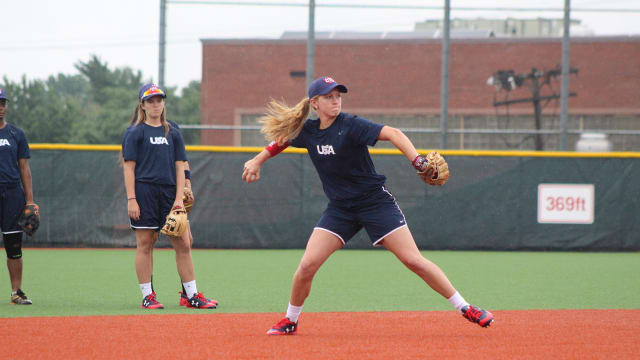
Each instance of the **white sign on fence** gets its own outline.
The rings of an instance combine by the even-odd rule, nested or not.
[[[538,223],[591,224],[594,222],[594,184],[538,184]]]

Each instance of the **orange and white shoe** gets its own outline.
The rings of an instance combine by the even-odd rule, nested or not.
[[[477,324],[482,327],[487,327],[491,325],[494,321],[494,317],[492,313],[488,311],[479,308],[472,305],[468,305],[461,309],[462,315],[463,317],[472,322]]]
[[[287,317],[284,317],[270,329],[267,331],[267,335],[292,335],[296,333],[298,323],[290,321]]]

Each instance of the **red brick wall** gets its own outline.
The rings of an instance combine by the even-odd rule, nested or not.
[[[350,89],[343,102],[344,109],[417,110],[439,114],[440,104],[441,40],[423,40],[373,40],[357,41],[319,40],[316,44],[315,74],[332,76]],[[237,111],[262,108],[270,98],[283,99],[292,104],[306,96],[305,77],[290,77],[290,71],[304,71],[306,67],[306,42],[287,40],[204,40],[203,45],[202,124],[235,124]],[[485,84],[487,80],[496,70],[513,70],[517,73],[529,73],[533,67],[543,70],[555,68],[561,61],[561,39],[495,39],[467,40],[455,39],[451,45],[449,111],[453,114],[493,113],[494,88]],[[579,94],[568,102],[570,113],[640,113],[640,37],[620,38],[578,38],[571,41],[571,66],[579,68],[579,74],[570,77],[570,90]],[[202,144],[233,144],[227,132],[204,132]],[[531,97],[527,87],[511,91],[509,98]],[[514,112],[531,113],[531,104],[512,105]],[[554,82],[555,92],[560,93],[560,79]],[[542,94],[549,93],[548,87]]]

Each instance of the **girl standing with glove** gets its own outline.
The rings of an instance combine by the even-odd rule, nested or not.
[[[186,152],[183,140],[179,131],[169,125],[165,117],[165,92],[155,84],[147,84],[140,89],[137,106],[133,113],[132,126],[128,128],[123,137],[122,151],[124,163],[124,175],[131,228],[135,230],[137,246],[136,253],[136,270],[143,298],[141,307],[149,309],[160,309],[165,307],[157,301],[156,294],[152,287],[152,282],[154,233],[163,227],[166,217],[173,209],[184,210],[183,197],[183,190],[185,186],[185,172]],[[176,254],[176,261],[178,272],[187,293],[188,307],[201,308],[216,308],[217,302],[207,299],[197,291],[189,237],[189,231],[184,231],[181,236],[168,236]]]

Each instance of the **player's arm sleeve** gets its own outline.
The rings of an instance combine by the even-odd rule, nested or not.
[[[178,161],[188,161],[187,159],[186,150],[185,146],[184,141],[179,131],[174,131],[173,139],[174,141],[175,160]]]
[[[170,125],[170,126],[175,128],[176,130],[181,131],[181,130],[178,124],[174,122],[169,120],[168,122]]]
[[[348,120],[350,121],[350,126],[349,135],[356,144],[373,146],[377,143],[378,137],[384,125],[373,122],[367,119],[356,116]]]
[[[18,141],[18,159],[29,159],[30,157],[30,151],[28,143],[28,141],[24,132],[20,130]]]
[[[137,149],[140,138],[139,132],[130,130],[124,133],[122,147],[123,160],[127,161],[137,161]]]
[[[297,137],[289,141],[289,145],[293,147],[300,148],[306,148],[305,134],[304,127],[303,130],[299,133]],[[305,126],[307,126],[306,123]]]

